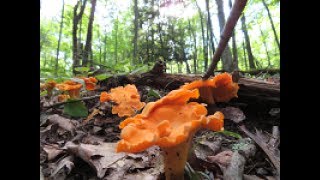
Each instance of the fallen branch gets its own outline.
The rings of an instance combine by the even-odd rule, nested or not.
[[[217,64],[220,59],[222,54],[226,47],[229,40],[232,35],[232,33],[237,22],[247,2],[247,0],[235,0],[234,5],[233,5],[229,16],[222,32],[222,34],[217,48],[213,56],[212,61],[206,73],[204,74],[203,79],[208,79],[211,75],[214,76],[214,68],[215,70]]]
[[[99,95],[94,95],[96,96],[83,97],[83,98],[71,101],[60,102],[47,106],[43,106],[43,108],[50,108],[58,106],[65,104],[70,103],[81,101],[84,101],[97,98],[101,96]]]

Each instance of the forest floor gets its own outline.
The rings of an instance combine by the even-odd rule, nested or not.
[[[123,179],[164,179],[163,167],[161,150],[157,147],[152,147],[143,152],[136,154],[115,153],[115,144],[120,138],[120,130],[118,126],[121,121],[125,119],[111,113],[111,108],[106,104],[100,103],[99,98],[90,99],[85,101],[85,104],[89,110],[90,118],[71,118],[70,116],[63,114],[63,105],[51,108],[43,108],[48,104],[57,102],[57,97],[50,98],[40,97],[40,170],[43,179],[54,179],[85,180],[106,179],[110,180]],[[257,101],[252,103],[240,102],[236,99],[226,103],[217,104],[214,106],[208,106],[208,114],[212,114],[217,110],[222,110],[226,115],[224,128],[228,133],[213,133],[206,130],[202,130],[197,133],[193,140],[193,148],[191,149],[188,167],[185,174],[186,179],[222,179],[226,179],[226,173],[233,173],[237,174],[245,179],[278,179],[276,166],[265,151],[265,149],[258,144],[267,144],[270,139],[263,142],[257,142],[240,128],[240,126],[244,127],[253,134],[257,134],[256,129],[264,134],[264,138],[268,136],[272,136],[274,126],[280,126],[280,107],[275,105]],[[138,85],[137,87],[141,96],[141,101],[146,102],[156,101],[159,98],[149,93],[151,90],[161,96],[165,95],[169,92],[162,89],[152,89],[151,87]],[[235,152],[241,149],[248,144],[254,147],[252,155],[245,155],[242,154],[244,158],[237,169],[230,170]],[[101,90],[105,89],[101,83],[101,87],[94,91],[89,91],[82,95],[83,97],[87,96],[100,95]],[[242,123],[236,123],[236,121],[242,121]],[[276,146],[280,151],[280,145]]]

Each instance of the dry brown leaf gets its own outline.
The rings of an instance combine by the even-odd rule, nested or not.
[[[86,119],[86,121],[85,119],[82,123],[83,125],[88,123],[91,119],[93,119],[94,116],[100,113],[100,110],[96,108],[94,108],[92,112]]]
[[[65,146],[66,149],[81,158],[86,162],[89,164],[96,170],[98,178],[103,178],[109,166],[124,158],[127,155],[124,153],[115,153],[116,143],[103,143],[103,142],[99,145],[84,144],[80,143],[81,144],[75,144],[71,142],[67,142]]]
[[[73,133],[75,129],[78,124],[78,122],[76,121],[65,118],[56,114],[48,116],[48,120],[52,123],[57,124],[63,129],[67,131],[69,131]]]
[[[73,156],[67,156],[58,162],[58,164],[54,163],[51,163],[50,166],[52,167],[52,171],[51,175],[49,179],[56,180],[62,180],[66,178],[66,177],[71,171],[74,167],[74,165],[73,160],[74,160]]]
[[[229,106],[230,107],[223,108],[219,110],[224,114],[226,120],[227,119],[231,120],[237,123],[241,122],[242,120],[246,119],[246,117],[241,109]]]
[[[50,145],[44,145],[43,149],[47,154],[47,160],[50,161],[52,160],[59,155],[63,153],[63,150],[59,148],[60,147],[56,144],[52,144]]]
[[[225,168],[230,164],[233,153],[232,151],[228,150],[226,151],[220,152],[220,153],[214,156],[208,156],[207,159],[209,162],[216,163],[221,166],[225,167]]]

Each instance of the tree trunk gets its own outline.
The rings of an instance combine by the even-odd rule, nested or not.
[[[73,74],[75,74],[75,67],[77,67],[80,65],[78,47],[77,35],[77,31],[78,27],[77,28],[80,19],[82,18],[83,14],[86,4],[87,0],[84,0],[83,4],[81,6],[79,14],[77,12],[79,6],[81,1],[79,0],[75,6],[73,12],[73,20],[72,37],[72,48],[73,52],[72,56],[73,60],[73,64],[72,68],[73,70]]]
[[[116,26],[115,33],[116,33],[115,38],[115,64],[117,64],[118,60],[118,22],[119,24],[118,20],[118,16],[117,15],[115,26]]]
[[[45,52],[44,57],[44,68],[46,68],[47,60],[47,54]]]
[[[210,41],[212,52],[212,57],[215,52],[215,48],[213,38],[214,34],[213,36],[213,30],[211,18],[209,6],[209,0],[206,0],[206,5],[208,20],[207,29],[209,29],[210,33]]]
[[[89,19],[87,33],[86,42],[84,50],[84,56],[82,66],[87,66],[89,57],[89,53],[90,55],[92,52],[92,33],[94,17],[95,10],[96,4],[96,0],[91,0],[91,3],[92,5]],[[89,66],[91,64],[90,62]]]
[[[248,54],[249,65],[250,69],[256,69],[255,62],[254,64],[254,59],[251,49],[250,39],[248,33],[246,25],[245,17],[244,13],[241,18],[242,25],[242,29],[245,39],[247,52]]]
[[[194,43],[194,50],[193,59],[194,65],[193,70],[195,75],[197,72],[197,49],[196,40],[196,36],[194,31],[191,27],[190,19],[189,21],[188,19],[189,26],[189,30],[191,35],[192,35]]]
[[[270,13],[269,9],[265,1],[266,0],[262,0],[263,4],[267,11],[268,15],[272,28],[275,38],[275,40],[277,44],[279,51],[280,53],[280,44],[277,34],[275,27],[273,22],[272,17]]]
[[[137,61],[137,46],[138,30],[138,17],[139,19],[138,14],[138,0],[134,0],[134,12],[135,16],[134,23],[134,47],[132,65]]]
[[[101,41],[100,30],[98,30],[98,34],[99,46],[99,64],[102,64],[102,44],[101,46],[102,42]]]
[[[268,68],[271,64],[269,53],[267,48],[267,44],[266,43],[264,34],[260,27],[259,27],[262,38],[262,42],[263,42],[267,57],[268,63]]]
[[[237,32],[233,31],[232,40],[232,44],[233,60],[233,69],[234,71],[238,71],[239,70],[238,63],[238,55],[236,41],[236,33]],[[229,0],[229,6],[231,10],[232,7],[232,0]]]
[[[63,27],[64,11],[64,0],[62,0],[62,6],[61,19],[60,26],[59,35],[58,44],[56,56],[55,70],[54,72],[56,73],[54,73],[57,78],[58,74],[58,63],[59,55],[60,47],[62,32]]]
[[[204,65],[204,71],[206,71],[208,67],[208,48],[207,41],[205,39],[204,29],[203,20],[203,16],[201,12],[201,10],[196,0],[197,9],[198,7],[198,12],[200,17],[201,27],[202,36],[203,48]]]
[[[246,50],[245,45],[245,41],[243,41],[242,45],[244,57],[243,55],[244,59],[244,62],[246,71],[248,68],[249,70],[247,60],[246,56],[247,58],[246,53],[246,52],[245,48]]]
[[[223,52],[222,57],[222,63],[223,69],[227,71],[227,72],[231,72],[232,70],[232,59],[230,47],[229,48],[228,44]],[[216,2],[218,9],[218,17],[220,29],[220,34],[221,34],[225,25],[226,19],[225,21],[225,17],[223,5],[223,0],[216,0]]]
[[[104,50],[103,59],[103,63],[106,64],[106,60],[107,48],[107,34],[105,29],[104,36],[105,34],[104,39]]]

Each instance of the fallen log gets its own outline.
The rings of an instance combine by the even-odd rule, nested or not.
[[[120,76],[112,77],[105,80],[100,83],[103,90],[108,90],[115,87],[126,84],[134,84],[138,86],[140,85],[153,87],[153,88],[172,91],[179,88],[180,86],[193,81],[202,79],[201,75],[177,74],[173,74],[165,73],[165,62],[157,62],[151,71],[145,73],[137,74],[132,74]],[[246,102],[250,103],[261,102],[261,103],[268,102],[272,102],[276,106],[280,105],[280,83],[273,83],[255,79],[249,78],[239,77],[238,83],[240,88],[238,92],[238,101]]]

